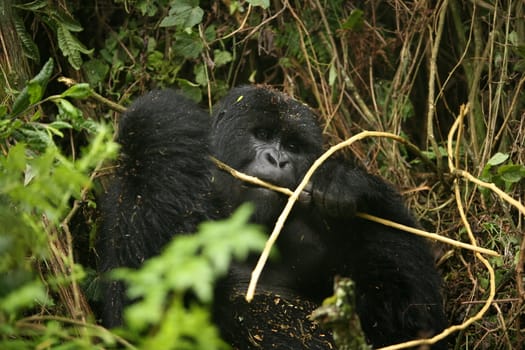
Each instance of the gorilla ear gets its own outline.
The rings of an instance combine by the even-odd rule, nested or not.
[[[217,122],[221,120],[224,116],[226,113],[226,111],[225,110],[221,110],[215,117],[216,121]]]
[[[227,116],[230,114],[227,108],[222,108],[225,106],[221,104],[221,105],[217,106],[219,107],[218,111],[214,112],[212,116],[213,116],[212,121],[212,133],[216,133],[217,129],[223,128],[223,124],[225,124],[227,119]]]

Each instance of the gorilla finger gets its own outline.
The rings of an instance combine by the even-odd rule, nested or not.
[[[303,204],[308,205],[312,203],[312,196],[311,192],[310,192],[303,190],[300,194],[298,199],[299,203]]]

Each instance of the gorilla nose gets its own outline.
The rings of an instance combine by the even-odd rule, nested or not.
[[[289,164],[289,159],[280,152],[276,151],[268,151],[263,155],[263,159],[270,165],[274,167],[280,168],[284,168],[285,166]]]
[[[293,167],[293,164],[290,158],[285,154],[276,149],[267,149],[256,156],[252,163],[244,169],[247,174],[257,177],[262,180],[269,182],[275,185],[287,187],[293,186],[295,179]]]

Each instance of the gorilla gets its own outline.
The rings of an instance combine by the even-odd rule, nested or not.
[[[372,214],[410,226],[418,226],[398,193],[383,180],[368,173],[353,161],[334,158],[324,163],[314,175],[302,200],[296,204],[277,242],[280,258],[269,261],[262,274],[254,300],[248,305],[243,299],[257,256],[234,263],[228,275],[217,284],[214,302],[214,318],[224,339],[237,349],[333,349],[332,340],[307,318],[310,312],[332,293],[333,281],[335,276],[352,277],[356,286],[356,308],[367,340],[374,348],[436,334],[446,326],[440,293],[441,283],[427,242],[420,237],[356,217],[356,211]],[[103,217],[97,245],[100,272],[106,272],[117,267],[139,267],[144,260],[156,254],[176,233],[194,233],[199,222],[224,218],[245,201],[254,204],[253,222],[271,230],[287,199],[280,193],[247,184],[218,169],[210,159],[211,155],[240,171],[279,186],[295,189],[312,163],[323,151],[321,132],[314,113],[308,106],[265,86],[242,86],[233,89],[214,107],[212,116],[193,102],[172,90],[153,91],[134,102],[120,120],[117,140],[122,147],[114,178],[101,203]],[[122,323],[122,310],[126,303],[125,286],[120,282],[111,281],[106,287],[102,315],[103,324],[112,327]],[[439,343],[433,348],[445,350],[445,344]]]

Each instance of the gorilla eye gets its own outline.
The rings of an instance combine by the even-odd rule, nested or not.
[[[267,141],[271,139],[272,135],[271,131],[269,129],[265,128],[258,128],[254,130],[253,133],[255,137],[256,138],[262,141]]]
[[[284,147],[288,150],[293,152],[297,152],[300,151],[301,147],[301,145],[300,141],[296,140],[289,140],[284,143]]]

